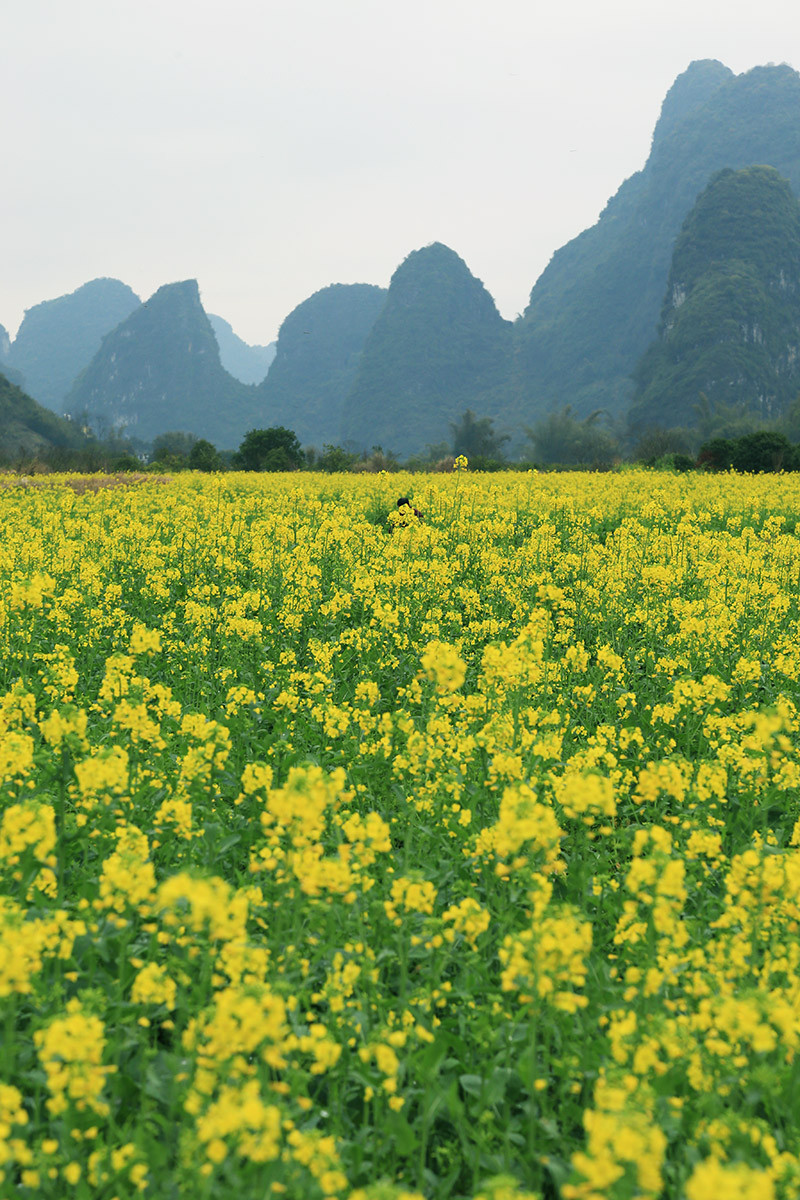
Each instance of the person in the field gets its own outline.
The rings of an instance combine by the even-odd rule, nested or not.
[[[407,528],[410,524],[423,521],[423,515],[421,511],[412,505],[408,497],[399,497],[397,501],[398,516],[390,521],[392,529],[397,528]]]

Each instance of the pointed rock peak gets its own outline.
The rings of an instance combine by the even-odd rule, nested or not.
[[[152,295],[146,303],[147,306],[159,305],[165,303],[171,304],[177,301],[185,305],[201,307],[200,295],[197,280],[191,279],[163,285]]]
[[[146,302],[142,304],[104,340],[104,347],[117,340],[118,333],[126,340],[132,335],[143,340],[139,344],[139,353],[155,351],[157,355],[178,361],[185,352],[193,355],[202,354],[208,356],[219,366],[220,362],[219,347],[210,322],[202,306],[198,285],[194,278],[161,286]]]
[[[630,418],[631,427],[705,424],[710,430],[715,406],[731,416],[738,409],[760,420],[777,418],[797,396],[800,365],[797,346],[800,308],[800,206],[788,182],[771,166],[751,166],[736,171],[726,168],[717,173],[697,199],[675,243],[659,335],[641,359],[636,371],[637,389]],[[706,397],[708,412],[698,405],[698,397]]]
[[[136,437],[146,442],[170,429],[194,433],[226,449],[236,445],[248,427],[253,429],[253,399],[248,388],[230,376],[221,365],[217,341],[201,303],[197,281],[190,279],[162,286],[104,339],[99,351],[78,378],[67,399],[68,411],[86,413],[96,428],[129,427]]]
[[[653,134],[653,143],[666,136],[694,109],[705,103],[712,94],[722,85],[734,77],[734,73],[726,66],[717,60],[705,59],[693,61],[685,71],[679,75],[667,93],[662,105],[661,113]]]
[[[465,266],[464,260],[453,250],[442,242],[434,241],[419,249],[409,253],[404,261],[424,259],[430,260],[447,261]]]

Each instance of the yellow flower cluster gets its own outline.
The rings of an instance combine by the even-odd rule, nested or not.
[[[800,700],[800,497],[794,477],[491,474],[457,472],[422,478],[224,475],[84,489],[68,478],[0,490],[0,982],[0,1192],[52,1200],[82,1188],[90,1196],[306,1197],[310,1200],[522,1200],[560,1194],[564,1200],[794,1200],[800,1193]],[[390,533],[398,492],[417,497],[426,519]]]
[[[102,1096],[108,1076],[117,1068],[112,1065],[101,1065],[106,1042],[102,1021],[96,1016],[86,1012],[76,998],[67,1003],[66,1015],[53,1019],[49,1025],[34,1034],[34,1041],[47,1076],[47,1084],[51,1095],[46,1104],[54,1117],[66,1111],[71,1103],[79,1112],[87,1109],[100,1116],[108,1116],[109,1106]]]

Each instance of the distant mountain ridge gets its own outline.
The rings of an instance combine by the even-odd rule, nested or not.
[[[320,448],[326,443],[338,444],[342,436],[343,406],[355,380],[365,342],[386,300],[386,289],[367,284],[335,284],[322,289],[300,304],[286,317],[279,330],[276,357],[258,393],[265,409],[271,412],[275,423],[294,429],[302,443]]]
[[[98,433],[120,428],[135,438],[147,443],[168,430],[184,430],[207,439],[222,448],[235,448],[249,428],[270,422],[259,403],[255,388],[235,380],[221,365],[218,344],[208,318],[201,305],[197,281],[191,280],[165,285],[105,337],[97,355],[77,379],[67,398],[69,412],[86,417]]]
[[[711,176],[718,170],[761,164],[773,165],[800,194],[800,76],[788,66],[759,67],[737,77],[719,62],[694,62],[674,83],[664,102],[646,166],[622,184],[595,225],[557,251],[531,292],[530,302],[517,326],[516,413],[524,419],[569,402],[579,414],[601,406],[617,416],[626,413],[633,393],[632,371],[656,331],[674,242],[685,217]]]
[[[91,281],[67,295],[43,302],[28,309],[14,341],[0,325],[0,367],[10,381],[37,393],[36,400],[61,413],[78,377],[101,349],[103,338],[141,306],[141,301],[127,285],[118,280],[103,278]],[[265,378],[275,354],[275,346],[250,346],[236,335],[229,323],[219,316],[209,318],[219,350],[219,357],[226,372],[241,382],[255,384]]]
[[[68,295],[42,302],[27,310],[16,336],[9,348],[5,362],[23,377],[26,391],[41,404],[59,413],[64,411],[64,401],[77,375],[91,360],[100,347],[103,338],[141,304],[137,295],[125,284],[116,279],[100,278],[86,283]]]
[[[511,326],[499,314],[491,296],[455,252],[438,242],[411,253],[393,274],[386,299],[366,342],[353,386],[344,403],[341,438],[361,450],[377,443],[404,456],[450,437],[450,424],[465,408],[496,412],[508,370]]]
[[[628,416],[635,393],[635,420],[659,420],[667,400],[656,397],[636,368],[658,332],[677,237],[700,195],[718,171],[771,167],[800,195],[800,75],[787,65],[758,67],[739,76],[714,59],[692,63],[675,81],[664,99],[645,166],[621,184],[595,224],[559,249],[533,287],[525,313],[512,324],[501,318],[490,295],[454,251],[438,242],[411,252],[395,271],[388,290],[365,284],[334,284],[315,293],[290,313],[282,324],[274,359],[262,375],[268,347],[247,347],[223,319],[205,317],[194,281],[168,285],[142,306],[120,281],[96,280],[69,296],[32,308],[1,362],[4,370],[34,378],[33,394],[55,396],[80,355],[83,372],[71,388],[69,404],[107,426],[121,423],[144,442],[169,429],[183,429],[232,449],[249,428],[281,423],[295,430],[305,445],[341,441],[361,450],[379,444],[404,456],[450,438],[450,425],[468,408],[515,435],[549,413],[569,405],[578,418],[599,409],[620,420]],[[116,286],[118,298],[134,308],[114,326],[110,305],[104,305],[105,333],[92,358],[77,336],[58,348],[61,376],[35,382],[43,343],[36,325],[58,313],[77,310],[84,293],[98,295],[100,286]],[[772,325],[789,318],[790,297],[773,296],[750,258],[745,270],[728,266],[715,283],[717,305],[737,274],[742,287],[765,287]],[[662,351],[673,352],[708,278],[687,309],[675,315],[674,333],[662,330]],[[731,193],[732,202],[747,204],[746,191]],[[65,337],[50,324],[50,344]],[[26,344],[39,347],[25,359]],[[738,261],[730,249],[725,262]]]
[[[223,367],[228,373],[241,382],[249,384],[256,384],[263,381],[275,357],[276,343],[265,345],[250,345],[236,335],[230,323],[217,315],[207,314],[219,348],[220,360]]]

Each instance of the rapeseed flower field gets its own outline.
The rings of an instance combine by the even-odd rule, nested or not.
[[[313,1200],[797,1200],[800,1183],[800,494],[796,477],[617,474],[471,476],[464,469],[447,477],[196,476],[117,487],[99,479],[0,480],[0,1033],[0,1196],[19,1198]],[[390,522],[398,494],[410,496],[425,518]]]

